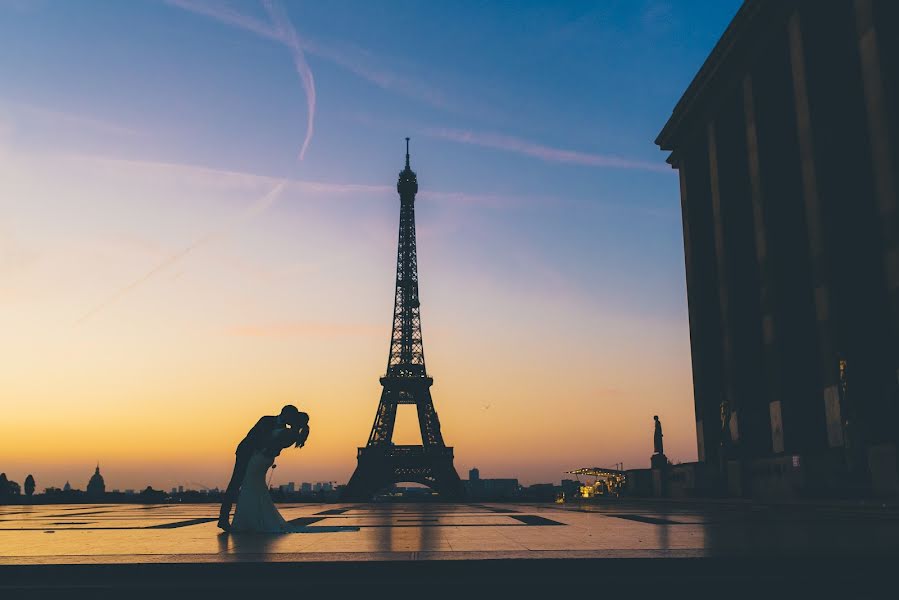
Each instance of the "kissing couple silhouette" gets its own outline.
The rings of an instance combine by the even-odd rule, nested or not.
[[[278,416],[262,416],[237,446],[233,472],[225,493],[219,514],[218,527],[227,532],[277,533],[290,532],[290,528],[272,501],[265,479],[268,469],[272,467],[275,459],[283,450],[292,446],[299,448],[304,446],[310,431],[308,414],[300,411],[293,405],[285,405]],[[235,501],[237,505],[233,522],[229,522],[230,511]]]

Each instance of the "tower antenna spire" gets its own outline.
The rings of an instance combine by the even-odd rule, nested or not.
[[[409,143],[410,139],[411,138],[407,137],[405,138],[406,142],[406,157],[405,155],[406,161],[405,165],[408,170],[410,168],[410,164]]]

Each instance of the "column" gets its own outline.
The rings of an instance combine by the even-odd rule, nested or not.
[[[860,70],[873,182],[873,193],[880,229],[884,284],[890,333],[884,348],[889,363],[883,366],[890,370],[892,375],[884,385],[882,404],[877,407],[881,420],[894,421],[899,397],[899,351],[896,346],[899,341],[899,232],[897,222],[896,176],[887,101],[884,79],[886,75],[881,64],[879,36],[884,35],[890,25],[889,21],[876,21],[872,0],[855,0],[855,32],[858,43]],[[876,432],[876,438],[869,441],[867,460],[872,486],[876,492],[895,494],[899,489],[899,456],[896,451],[899,434],[893,428]],[[878,31],[878,26],[886,27],[883,31]]]
[[[819,373],[826,417],[828,444],[832,447],[841,447],[843,443],[842,419],[835,365],[835,357],[831,319],[831,298],[829,266],[825,252],[824,224],[817,184],[817,176],[815,164],[813,135],[809,105],[805,66],[805,56],[798,10],[790,18],[788,24],[789,46],[796,117],[804,205],[806,214],[806,222],[813,281],[819,355]]]
[[[691,358],[694,392],[694,402],[697,442],[697,454],[699,462],[706,462],[716,456],[716,444],[707,442],[706,437],[716,429],[712,423],[712,430],[707,430],[704,420],[704,412],[703,407],[706,400],[701,384],[703,375],[701,344],[699,336],[693,333],[699,326],[699,301],[697,297],[693,260],[687,190],[686,161],[679,158],[672,164],[678,169],[680,188],[686,283],[688,302],[688,314],[691,336]]]
[[[686,283],[688,306],[688,317],[691,334],[691,358],[694,392],[694,402],[697,442],[697,455],[700,462],[706,462],[706,446],[704,434],[704,426],[700,404],[702,400],[699,382],[701,378],[701,357],[697,347],[698,342],[692,332],[697,325],[697,302],[690,292],[695,292],[695,286],[692,261],[692,255],[689,212],[687,206],[686,167],[684,160],[672,160],[673,167],[678,170],[680,190]]]
[[[858,40],[868,128],[867,134],[870,142],[875,198],[880,219],[883,242],[884,275],[889,299],[891,323],[891,364],[896,374],[896,382],[899,378],[899,352],[896,345],[899,340],[899,230],[897,226],[897,202],[893,165],[895,160],[890,140],[886,101],[878,42],[879,33],[876,29],[872,0],[855,0],[856,29]],[[896,398],[895,385],[891,395]]]
[[[714,122],[710,122],[707,131],[708,138],[709,176],[710,186],[718,287],[718,296],[720,308],[721,338],[724,381],[724,402],[722,407],[724,422],[732,442],[738,445],[740,438],[737,400],[734,385],[735,368],[734,355],[734,342],[729,307],[729,298],[727,282],[727,269],[724,222],[722,212],[716,135]]]
[[[688,304],[698,449],[699,459],[718,468],[722,443],[722,427],[720,417],[720,407],[723,399],[722,380],[721,343],[718,290],[708,167],[707,148],[703,137],[692,140],[679,149],[671,163],[679,170],[681,191],[682,220],[684,235]]]
[[[776,284],[769,260],[768,240],[761,182],[758,137],[757,132],[752,75],[747,74],[743,81],[743,101],[745,117],[747,154],[756,253],[759,270],[759,287],[762,323],[763,350],[768,397],[772,447],[773,452],[780,453],[784,451],[784,444],[782,398],[783,390],[780,372],[781,358],[777,339],[776,314]]]

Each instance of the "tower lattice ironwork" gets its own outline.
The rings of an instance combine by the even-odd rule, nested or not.
[[[382,393],[367,445],[358,449],[358,465],[344,492],[344,499],[355,501],[368,500],[379,490],[391,484],[401,482],[415,482],[429,486],[446,499],[455,500],[463,498],[463,487],[453,464],[453,449],[445,445],[430,391],[433,380],[426,371],[421,328],[414,204],[418,189],[417,176],[410,168],[409,138],[406,138],[406,161],[404,170],[399,173],[397,188],[401,204],[398,243],[395,300],[390,347],[386,374],[380,378]],[[416,405],[422,441],[422,445],[395,445],[392,441],[397,409],[400,404]]]

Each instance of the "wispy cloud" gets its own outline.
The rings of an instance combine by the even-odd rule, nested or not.
[[[207,2],[192,0],[165,0],[166,4],[213,19],[222,23],[242,29],[272,40],[282,42],[284,41],[278,32],[267,23],[241,13],[221,4],[211,4]]]
[[[348,44],[336,44],[313,40],[306,40],[306,51],[328,61],[373,84],[382,89],[393,92],[424,103],[432,107],[445,110],[456,110],[456,105],[448,98],[444,92],[423,82],[412,79],[380,66],[374,65],[369,52]]]
[[[127,159],[87,154],[72,154],[63,156],[67,160],[104,167],[113,167],[118,174],[127,173],[152,173],[161,178],[183,178],[194,184],[240,191],[245,189],[252,190],[273,186],[285,182],[285,191],[289,191],[335,195],[352,194],[396,194],[395,187],[389,185],[342,182],[330,182],[290,178],[283,178],[242,171],[231,170],[186,163]]]
[[[305,58],[306,43],[301,39],[282,6],[272,0],[261,0],[272,23],[267,23],[242,13],[222,4],[215,4],[194,0],[164,0],[170,5],[245,31],[282,44],[289,50],[306,95],[307,107],[307,125],[306,134],[298,158],[303,159],[313,135],[316,104],[316,92],[313,74]]]
[[[506,207],[531,203],[552,203],[557,199],[544,196],[536,196],[458,192],[422,189],[418,194],[418,198],[427,201],[431,200],[441,202],[464,205],[475,205],[497,207]]]
[[[305,58],[300,39],[282,6],[270,0],[263,0],[264,5],[281,38],[290,52],[297,72],[303,85],[307,101],[307,129],[303,144],[299,153],[298,159],[302,161],[313,135],[316,103],[316,93],[313,74]]]
[[[85,169],[95,167],[131,177],[151,176],[163,180],[177,179],[187,184],[229,193],[264,189],[278,184],[286,180],[277,177],[244,171],[239,171],[186,163],[128,159],[87,154],[62,155],[62,159],[83,164]],[[287,178],[283,194],[301,194],[306,202],[344,198],[366,200],[393,196],[396,192],[395,186],[375,183],[363,183]],[[434,189],[422,187],[417,195],[419,199],[426,202],[437,202],[458,205],[474,205],[499,208],[505,208],[527,205],[549,205],[565,201],[560,196],[513,194],[496,194]],[[657,210],[640,206],[627,205],[627,210],[638,210],[646,215],[668,218],[677,217],[677,212]],[[604,204],[621,208],[626,206],[602,200]]]
[[[386,184],[322,181],[294,178],[281,178],[243,171],[238,171],[185,163],[127,159],[87,154],[65,155],[66,160],[96,165],[104,168],[111,167],[119,174],[132,172],[136,175],[143,173],[154,173],[160,178],[180,177],[194,184],[233,191],[259,189],[286,181],[285,192],[306,193],[310,199],[315,196],[355,196],[370,197],[396,194],[395,186]],[[423,188],[418,193],[419,200],[500,206],[533,202],[549,203],[557,201],[556,197],[481,193]]]
[[[298,47],[304,52],[328,61],[365,80],[379,87],[425,103],[433,107],[450,110],[454,108],[442,91],[422,82],[411,79],[381,66],[375,65],[369,52],[348,44],[338,44],[311,39],[307,36],[295,36]],[[234,10],[224,5],[194,0],[165,0],[168,4],[273,41],[288,45],[293,43],[289,34],[260,20]]]
[[[632,160],[610,155],[588,153],[551,147],[519,138],[495,133],[445,128],[430,128],[423,131],[425,135],[441,139],[516,153],[536,158],[548,162],[566,163],[605,168],[630,169],[671,173],[672,171],[666,164]]]
[[[135,136],[147,136],[147,132],[107,120],[70,112],[56,110],[24,102],[5,102],[0,106],[8,115],[11,122],[14,116],[17,121],[31,121],[38,122],[46,126],[84,130],[107,135],[136,137]]]
[[[414,123],[407,119],[393,119],[382,117],[376,117],[364,111],[345,112],[347,118],[371,128],[387,131],[410,128],[424,136],[465,144],[474,145],[525,155],[549,162],[577,164],[588,166],[623,169],[638,169],[669,173],[673,170],[663,162],[636,161],[611,155],[588,153],[554,148],[517,137],[489,132],[479,132],[442,127],[429,126],[422,122]]]

